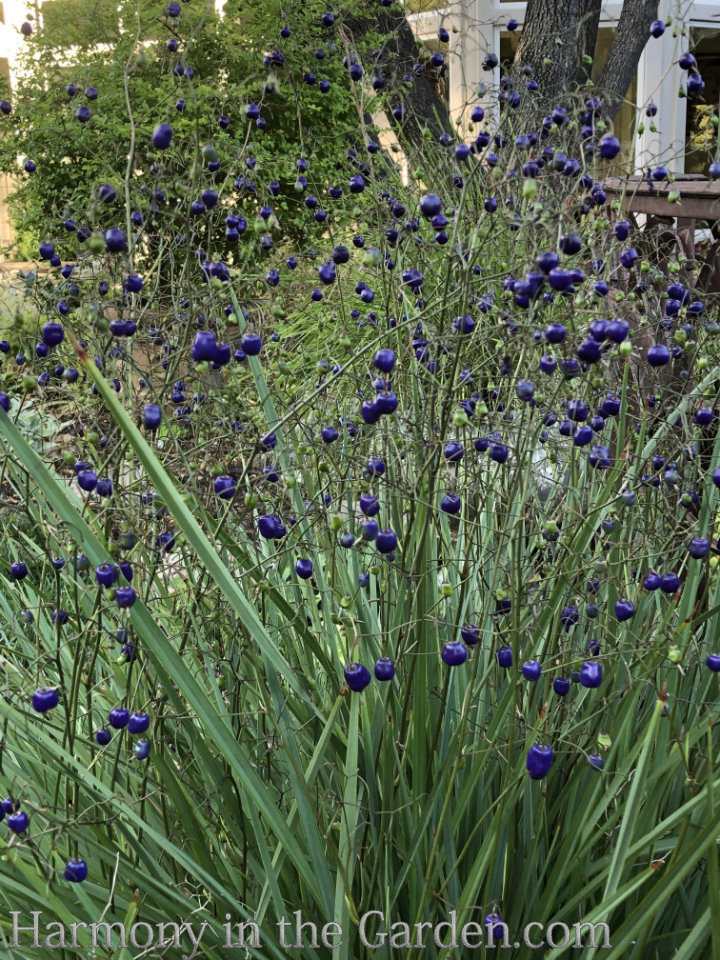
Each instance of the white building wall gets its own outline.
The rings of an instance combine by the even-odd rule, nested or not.
[[[487,53],[500,54],[500,35],[510,18],[517,20],[522,30],[526,6],[525,2],[501,3],[497,0],[458,0],[454,5],[431,13],[412,16],[410,20],[419,39],[435,38],[441,23],[451,32],[449,57],[450,73],[449,107],[453,121],[461,116],[466,103],[481,104],[488,111],[497,110],[497,102],[490,89],[484,98],[478,99],[475,90],[478,82],[488,82],[490,75],[482,73],[481,63]],[[636,169],[639,173],[652,161],[663,161],[673,173],[683,173],[684,166],[685,132],[687,112],[686,99],[677,96],[686,76],[676,63],[680,55],[688,49],[688,36],[673,36],[673,29],[668,29],[660,39],[650,38],[638,66],[638,120],[645,121],[644,106],[652,100],[658,105],[657,132],[650,132],[650,122],[645,122],[645,131],[635,142]],[[660,0],[658,16],[663,19],[670,17],[689,26],[707,26],[720,30],[720,1],[688,3],[683,0]],[[610,0],[603,4],[600,27],[611,27],[617,23],[622,9],[622,0]]]
[[[14,77],[17,58],[25,39],[20,32],[20,28],[28,13],[35,15],[35,5],[32,1],[28,3],[17,0],[3,0],[4,23],[0,23],[0,58],[8,61],[11,84]],[[12,231],[5,201],[12,191],[13,187],[12,179],[8,175],[0,174],[0,247],[12,243]]]

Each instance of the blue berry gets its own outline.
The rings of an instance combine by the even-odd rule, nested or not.
[[[150,716],[146,713],[134,713],[129,716],[127,727],[130,734],[136,734],[145,732],[149,728],[150,722]]]
[[[130,713],[126,708],[120,707],[114,707],[110,712],[108,716],[108,722],[114,729],[122,729],[126,727],[129,721]]]
[[[376,545],[378,550],[382,553],[387,554],[392,552],[396,549],[398,542],[397,536],[392,529],[384,529],[379,532],[376,539]]]
[[[532,779],[542,779],[547,775],[554,760],[553,752],[549,745],[537,744],[531,747],[528,751],[526,762],[527,769]]]
[[[393,660],[389,658],[384,657],[377,660],[374,667],[374,674],[377,680],[382,681],[388,681],[394,678],[395,672],[395,666]]]
[[[146,429],[150,431],[156,431],[160,426],[162,419],[162,410],[158,405],[148,404],[143,407],[143,423]]]
[[[625,599],[619,599],[615,604],[615,616],[619,622],[623,622],[632,618],[635,614],[635,607],[631,600]]]
[[[25,833],[29,825],[29,817],[25,811],[19,811],[8,817],[7,824],[11,831],[17,834]]]
[[[235,480],[230,476],[220,476],[215,478],[214,483],[214,491],[221,499],[230,500],[234,497],[236,491]]]
[[[501,668],[506,669],[510,668],[513,662],[512,649],[509,645],[504,647],[499,648],[496,653],[496,658],[498,663]]]
[[[59,702],[59,695],[57,690],[53,688],[40,688],[35,691],[32,700],[33,709],[40,713],[44,713],[56,707]]]
[[[541,666],[535,659],[530,661],[526,661],[522,666],[522,673],[524,678],[531,681],[535,681],[539,679],[541,674]]]
[[[705,538],[693,538],[690,543],[689,550],[690,555],[695,559],[700,559],[706,557],[709,551],[709,541]]]
[[[360,692],[368,686],[372,679],[369,670],[361,663],[354,662],[347,665],[344,670],[344,677],[348,687],[355,692]]]
[[[11,577],[15,580],[22,580],[27,576],[28,572],[27,565],[22,561],[17,561],[11,564],[10,571]]]
[[[88,874],[88,869],[86,861],[82,859],[70,859],[66,864],[64,871],[64,878],[69,881],[78,883],[84,881]]]
[[[131,587],[121,587],[116,590],[115,599],[119,608],[128,608],[134,605],[137,598],[135,590]]]
[[[449,641],[444,644],[441,653],[441,657],[444,663],[450,666],[460,665],[466,661],[468,656],[467,646],[460,641]]]
[[[596,661],[585,661],[582,665],[580,672],[580,683],[587,688],[596,688],[601,685],[603,678],[602,665]]]
[[[108,588],[112,587],[118,579],[119,573],[118,569],[114,564],[108,563],[103,563],[97,567],[95,572],[97,583],[101,586]]]

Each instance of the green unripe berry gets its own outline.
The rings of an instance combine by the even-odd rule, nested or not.
[[[380,266],[383,261],[382,253],[377,249],[371,249],[366,252],[363,257],[363,264],[368,267],[373,267]]]
[[[467,425],[469,422],[469,418],[464,410],[456,410],[453,415],[453,424],[456,428],[460,428]]]

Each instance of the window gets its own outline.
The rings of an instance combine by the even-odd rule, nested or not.
[[[691,28],[689,48],[697,60],[697,68],[706,86],[701,97],[686,100],[687,110],[685,128],[685,173],[707,174],[709,163],[717,159],[718,134],[711,122],[711,117],[717,113],[717,108],[720,98],[720,31],[714,28]],[[685,72],[682,77],[683,83],[688,79]]]
[[[500,36],[500,60],[503,65],[510,66],[514,58],[519,39],[519,33],[506,31],[501,31]]]

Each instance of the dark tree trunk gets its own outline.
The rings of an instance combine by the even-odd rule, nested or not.
[[[411,147],[421,148],[423,144],[423,130],[428,129],[435,140],[444,132],[454,133],[446,105],[434,89],[425,73],[418,75],[413,74],[413,67],[418,63],[418,48],[413,30],[404,14],[385,7],[374,8],[370,14],[360,12],[357,16],[345,20],[344,25],[352,40],[359,43],[368,32],[379,33],[384,37],[376,63],[385,81],[389,96],[388,119],[401,140]],[[404,107],[406,112],[404,119],[398,121],[392,114],[392,110],[399,106]],[[413,78],[411,84],[404,85],[401,78],[408,73]],[[365,63],[366,69],[370,72],[370,65]]]
[[[604,103],[603,115],[612,120],[620,108],[634,77],[638,62],[649,36],[649,32],[652,21],[657,18],[658,0],[626,0],[623,6],[615,37],[603,69],[598,86]]]
[[[589,68],[583,61],[583,57],[593,57],[601,9],[601,0],[567,0],[561,3],[556,0],[528,0],[524,25],[515,55],[515,68],[530,64],[542,95],[550,102],[580,87],[589,78]],[[640,56],[648,40],[650,24],[657,17],[658,0],[625,0],[613,42],[596,89],[604,104],[603,117],[611,120],[617,113],[632,82]]]
[[[592,56],[596,40],[602,0],[528,0],[523,28],[515,55],[515,67],[531,66],[542,97],[549,101],[569,92],[588,78],[588,68],[583,61],[584,56]]]

